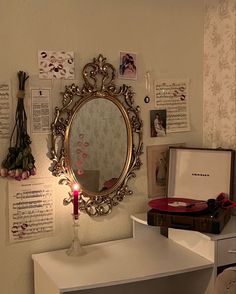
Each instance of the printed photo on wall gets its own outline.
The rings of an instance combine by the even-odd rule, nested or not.
[[[150,113],[150,121],[151,137],[161,137],[166,136],[166,110],[164,109],[162,110],[151,110]]]
[[[120,52],[119,63],[119,78],[127,79],[131,79],[136,80],[137,78],[137,67],[136,63],[137,59],[136,56],[138,56],[134,53],[128,52],[121,51],[123,52]]]
[[[169,146],[167,145],[161,145],[155,146],[147,146],[147,165],[148,187],[148,195],[150,198],[160,196],[158,197],[163,196],[162,197],[166,196],[166,192],[167,170],[167,151]]]
[[[147,168],[148,190],[148,197],[150,198],[159,197],[163,197],[167,196],[167,179],[168,161],[168,157],[169,147],[172,146],[178,147],[183,146],[185,146],[185,143],[176,143],[178,144],[164,145],[155,145],[147,146],[146,151],[147,149],[146,155],[147,153]]]

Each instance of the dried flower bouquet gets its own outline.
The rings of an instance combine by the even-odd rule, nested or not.
[[[6,157],[1,164],[1,168],[0,173],[1,177],[9,177],[13,178],[17,180],[27,179],[31,175],[36,175],[35,161],[33,156],[31,152],[31,148],[30,146],[31,142],[30,137],[27,132],[27,117],[24,105],[25,87],[25,83],[29,76],[23,71],[19,71],[18,74],[19,86],[19,90],[17,96],[18,101],[16,110],[15,123],[11,136],[10,141],[10,146]],[[15,139],[14,147],[12,146]]]

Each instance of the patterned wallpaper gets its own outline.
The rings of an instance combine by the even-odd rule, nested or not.
[[[85,151],[88,155],[88,157],[83,159],[82,169],[85,171],[88,170],[99,171],[99,190],[103,187],[104,182],[112,178],[118,178],[122,171],[126,159],[127,147],[127,135],[125,122],[123,117],[117,106],[111,101],[103,99],[94,99],[82,106],[76,119],[73,123],[73,134],[71,147],[75,150],[78,139],[78,134],[84,134],[84,143],[86,140],[89,144]],[[79,155],[73,152],[74,160],[73,158],[74,169],[76,169],[76,163]]]
[[[206,0],[206,4],[204,32],[204,83],[203,114],[203,142],[205,147],[211,147],[236,148],[236,104],[235,95],[236,73],[236,26],[235,28],[236,17],[235,0]]]

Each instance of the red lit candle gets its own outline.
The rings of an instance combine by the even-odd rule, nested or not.
[[[78,218],[78,202],[79,188],[78,184],[74,184],[73,189],[73,213],[75,218]]]

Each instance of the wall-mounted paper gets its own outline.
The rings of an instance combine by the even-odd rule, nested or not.
[[[53,183],[48,179],[39,179],[29,180],[26,181],[16,182],[8,184],[9,200],[9,241],[12,242],[24,241],[38,238],[42,238],[52,234],[55,229],[54,201],[53,192]]]
[[[122,51],[121,53],[120,51],[119,65],[119,69],[118,74],[119,78],[136,80],[137,78],[137,54],[133,52]]]
[[[155,86],[155,107],[159,109],[166,109],[167,115],[167,121],[166,132],[168,133],[173,132],[190,131],[189,112],[189,108],[188,79],[183,80],[160,80],[156,81]]]
[[[45,51],[39,51],[38,54],[39,76],[39,78],[44,79],[50,79],[54,78],[59,79],[74,79],[75,66],[74,63],[74,52],[68,51],[69,52],[63,51],[49,51],[43,50]]]
[[[32,133],[50,133],[51,115],[50,99],[51,93],[51,89],[49,88],[31,88],[31,129]]]
[[[0,83],[0,138],[9,138],[10,136],[11,123],[12,103],[10,87],[10,82],[6,82],[8,83]]]

